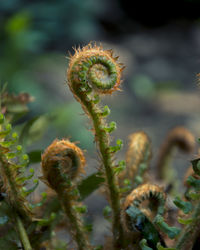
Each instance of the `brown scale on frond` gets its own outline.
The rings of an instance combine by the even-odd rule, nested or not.
[[[139,186],[135,189],[127,196],[123,205],[123,220],[125,228],[126,228],[126,219],[127,217],[125,212],[128,207],[132,205],[138,207],[141,211],[143,213],[151,220],[153,220],[153,219],[157,213],[159,205],[160,206],[164,206],[166,199],[166,194],[164,193],[162,188],[156,185],[148,184],[144,184]],[[163,211],[165,210],[164,208]]]
[[[163,188],[160,187],[156,185],[148,184],[144,184],[135,189],[127,196],[123,206],[124,210],[125,209],[131,205],[136,200],[141,202],[145,200],[147,200],[151,198],[151,196],[159,197],[161,195],[164,200],[166,199],[166,196],[164,192],[163,193]]]

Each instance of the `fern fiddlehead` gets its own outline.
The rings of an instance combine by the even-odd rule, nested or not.
[[[124,203],[124,210],[125,210],[130,206],[132,205],[138,208],[143,211],[143,213],[147,215],[152,221],[155,216],[159,214],[159,215],[163,216],[165,212],[166,207],[165,209],[166,196],[162,189],[163,188],[158,187],[160,186],[148,184],[143,184],[137,188],[132,191],[126,198],[125,202]],[[142,205],[144,201],[149,201],[149,204],[145,204],[145,206]],[[150,202],[153,201],[155,202]]]
[[[122,178],[126,177],[126,178],[130,179],[133,184],[133,186],[135,189],[138,185],[143,183],[144,176],[149,166],[149,163],[151,159],[152,154],[151,149],[151,142],[148,136],[145,132],[141,131],[137,131],[139,132],[134,133],[129,136],[129,147],[126,154],[126,168],[124,172],[122,172]]]
[[[178,126],[171,130],[166,137],[163,144],[161,146],[160,153],[159,151],[158,161],[156,166],[157,172],[157,178],[161,180],[162,179],[166,176],[166,168],[169,173],[169,171],[168,166],[171,159],[171,155],[175,147],[186,153],[191,153],[194,149],[195,145],[195,141],[194,137],[190,131],[183,127]],[[175,173],[170,174],[173,176],[174,174]]]
[[[113,226],[112,224],[114,239],[114,243],[117,248],[123,244],[123,230],[120,219],[120,210],[119,191],[114,172],[114,167],[116,167],[113,162],[113,156],[116,151],[120,149],[122,143],[118,140],[116,146],[110,147],[110,138],[109,134],[115,129],[116,125],[113,121],[108,127],[105,121],[105,116],[109,115],[109,110],[107,106],[102,111],[97,103],[100,101],[100,94],[110,94],[118,89],[121,81],[121,74],[122,68],[121,64],[117,63],[117,58],[113,58],[112,51],[107,51],[98,46],[89,44],[81,49],[76,50],[75,54],[71,57],[67,73],[68,84],[75,97],[81,104],[83,109],[93,122],[95,140],[98,146],[104,166],[106,178],[110,196],[110,201],[113,213]]]
[[[161,188],[155,185],[143,184],[135,189],[126,197],[123,208],[123,220],[124,226],[128,232],[140,232],[145,239],[147,240],[149,245],[154,249],[157,244],[161,239],[156,227],[152,222],[156,215],[160,215],[163,216],[165,212],[165,204],[166,196],[163,192]],[[164,242],[163,243],[164,246]]]
[[[83,224],[79,215],[76,209],[77,191],[75,183],[75,179],[82,173],[84,172],[85,160],[84,156],[80,148],[75,145],[68,140],[56,140],[47,148],[42,156],[42,161],[43,181],[54,190],[55,190],[66,214],[68,219],[71,226],[71,232],[73,237],[77,243],[79,250],[91,249],[91,247],[84,231]]]
[[[139,231],[142,235],[148,242],[148,243],[154,250],[159,242],[165,247],[165,243],[160,236],[158,229],[166,234],[170,238],[174,238],[180,233],[180,229],[175,227],[170,227],[165,221],[163,217],[166,211],[166,195],[160,187],[156,185],[148,184],[144,184],[139,186],[130,193],[126,198],[124,203],[123,212],[123,221],[125,228],[129,231]]]

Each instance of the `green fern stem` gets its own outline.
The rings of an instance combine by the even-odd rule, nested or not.
[[[119,190],[113,169],[114,168],[113,163],[112,155],[109,151],[109,135],[105,131],[103,128],[102,120],[99,118],[98,114],[96,114],[94,109],[90,108],[89,111],[94,123],[96,141],[98,142],[100,151],[102,156],[102,160],[105,168],[105,172],[107,180],[107,183],[110,194],[110,200],[113,213],[113,226],[112,224],[114,239],[116,240],[115,244],[116,246],[120,246],[123,241],[124,237],[123,236],[123,230],[120,221],[120,199]]]
[[[71,198],[67,191],[66,192],[58,194],[59,200],[61,201],[63,209],[69,221],[70,225],[72,228],[71,230],[74,238],[76,241],[79,250],[92,249],[91,245],[90,245],[88,240],[84,231],[83,225],[81,219],[79,215],[73,206],[74,205],[74,201]]]
[[[114,91],[117,90],[120,83],[120,74],[122,70],[119,64],[116,63],[116,58],[112,58],[112,52],[108,51],[105,51],[100,47],[88,45],[81,50],[76,51],[75,55],[71,58],[67,74],[69,86],[75,97],[81,104],[83,109],[91,119],[93,123],[95,138],[97,144],[100,152],[105,171],[108,190],[109,190],[111,207],[113,212],[112,229],[113,227],[114,244],[116,249],[119,249],[124,243],[124,235],[120,215],[120,200],[119,189],[114,172],[113,153],[110,146],[110,137],[109,133],[112,129],[109,131],[104,118],[107,114],[101,110],[97,104],[100,99],[99,94],[110,94]]]
[[[22,243],[24,250],[32,250],[32,248],[27,234],[23,224],[19,216],[16,214],[15,216],[16,226],[19,233],[20,239]]]

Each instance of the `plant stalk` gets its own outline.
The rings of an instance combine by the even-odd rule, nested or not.
[[[23,224],[19,216],[17,214],[16,217],[15,217],[17,229],[19,233],[20,240],[24,248],[24,250],[32,250],[32,248],[27,234]]]
[[[78,246],[78,249],[81,250],[91,249],[91,246],[84,231],[83,227],[82,222],[79,217],[78,214],[73,207],[73,202],[70,198],[67,192],[59,193],[58,194],[59,198],[62,203],[63,208],[66,214],[72,228],[72,233],[75,240]]]
[[[85,106],[86,106],[89,113],[93,121],[93,123],[95,131],[95,139],[99,147],[100,152],[102,156],[102,159],[105,169],[106,178],[109,191],[110,195],[110,200],[111,206],[113,213],[112,228],[114,240],[114,244],[116,249],[120,249],[120,247],[124,246],[124,233],[121,221],[120,210],[121,212],[120,203],[120,198],[118,185],[114,174],[112,160],[112,155],[109,151],[109,134],[103,129],[105,126],[102,119],[96,111],[94,107],[91,103],[88,102]],[[85,103],[85,99],[82,99],[82,102]]]

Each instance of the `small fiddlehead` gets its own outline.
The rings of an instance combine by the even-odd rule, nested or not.
[[[123,230],[120,219],[120,211],[119,190],[114,172],[114,168],[119,166],[113,163],[113,154],[120,149],[122,145],[121,140],[117,140],[117,145],[110,147],[110,138],[109,134],[116,128],[116,123],[112,122],[108,125],[106,124],[105,117],[109,114],[109,110],[106,105],[102,111],[98,104],[100,100],[100,94],[110,94],[118,89],[121,81],[121,76],[122,68],[121,64],[117,63],[117,58],[113,58],[112,51],[104,50],[102,47],[89,45],[80,49],[76,50],[74,55],[70,59],[68,70],[67,72],[68,84],[75,97],[81,104],[86,113],[91,119],[93,123],[95,138],[97,144],[100,152],[104,167],[104,170],[100,170],[101,172],[105,171],[105,173],[109,194],[111,206],[113,213],[113,231],[115,248],[119,248],[123,243]]]
[[[174,169],[170,168],[171,158],[172,158],[172,154],[175,148],[177,148],[186,153],[191,153],[194,149],[195,145],[195,141],[194,137],[191,133],[190,131],[183,127],[176,127],[170,131],[166,137],[163,144],[161,146],[160,151],[158,156],[158,160],[156,166],[157,179],[160,180],[167,179],[168,183],[169,184],[174,185],[176,176],[176,173]]]
[[[166,208],[165,209],[166,196],[162,189],[163,188],[158,187],[160,186],[148,184],[143,184],[137,188],[132,191],[126,198],[123,207],[124,212],[129,206],[134,206],[141,210],[147,216],[148,216],[152,221],[157,214],[158,214],[162,216],[164,215]],[[147,204],[145,203],[145,207],[143,202],[148,202]],[[126,218],[126,212],[124,215],[125,215]],[[127,219],[123,220],[126,221],[126,220]]]
[[[50,187],[55,190],[66,214],[68,219],[71,226],[71,232],[74,239],[78,245],[78,249],[82,250],[91,248],[84,230],[83,224],[79,215],[76,209],[77,202],[76,201],[78,198],[78,191],[75,182],[79,175],[84,172],[85,160],[82,150],[73,143],[68,140],[57,140],[53,141],[51,145],[46,149],[42,156],[42,169],[43,173],[42,180]]]
[[[52,189],[59,191],[59,189],[63,189],[68,188],[68,185],[74,180],[82,173],[84,173],[85,159],[82,150],[73,143],[68,140],[54,140],[48,148],[47,148],[42,156],[42,162],[43,178]],[[66,181],[66,177],[69,179]]]
[[[140,232],[142,235],[148,242],[151,247],[155,248],[158,242],[162,241],[162,244],[165,245],[160,236],[160,235],[155,226],[152,222],[155,216],[159,214],[163,216],[165,212],[165,206],[166,196],[163,192],[161,188],[155,185],[144,184],[133,190],[126,198],[123,207],[123,221],[124,227],[127,232],[134,232],[132,233]]]
[[[148,241],[149,246],[151,246],[154,250],[159,242],[164,246],[166,245],[160,235],[159,231],[161,231],[168,235],[168,237],[173,238],[179,234],[180,230],[177,228],[168,226],[163,217],[166,211],[166,196],[162,189],[158,185],[144,184],[139,186],[130,193],[126,198],[123,208],[123,224],[127,231],[140,232],[144,238]]]
[[[132,182],[133,184],[131,188],[135,188],[140,184],[142,184],[145,178],[144,176],[146,171],[147,171],[152,154],[151,149],[151,143],[149,138],[145,132],[141,131],[134,133],[129,136],[129,146],[126,155],[126,168],[119,176],[119,181],[121,182],[125,179],[129,179],[131,184]]]

